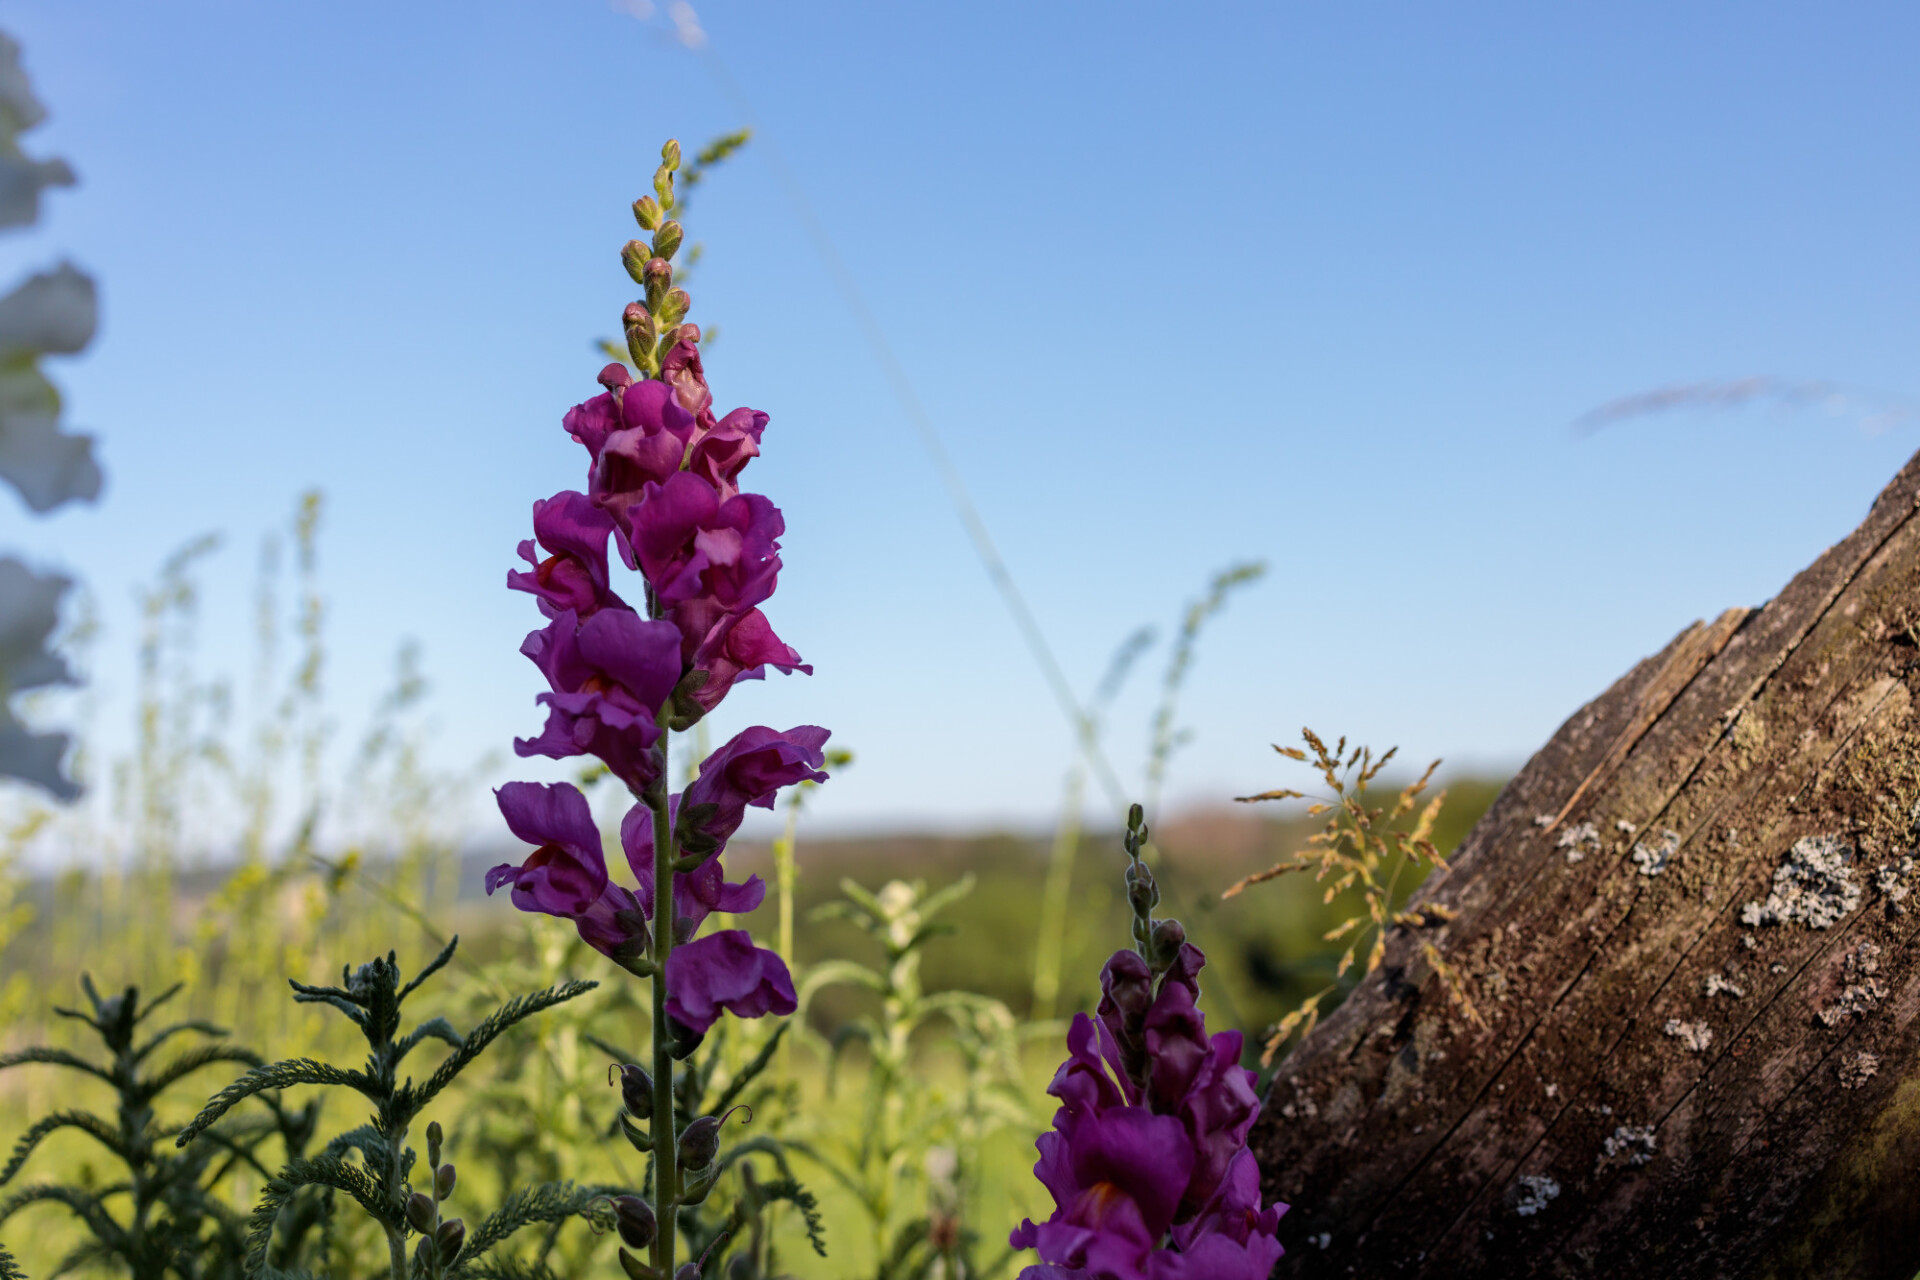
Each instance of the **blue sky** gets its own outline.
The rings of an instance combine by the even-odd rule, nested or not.
[[[209,663],[244,678],[254,543],[310,484],[328,493],[323,572],[334,624],[328,695],[349,726],[375,701],[404,638],[422,644],[443,761],[457,765],[537,728],[537,675],[515,650],[535,611],[501,584],[534,499],[582,482],[582,456],[558,429],[560,413],[595,389],[591,337],[612,332],[632,289],[616,259],[664,136],[692,145],[753,119],[762,137],[700,190],[687,222],[708,253],[693,282],[694,318],[722,329],[708,364],[720,402],[765,408],[773,421],[749,480],[787,512],[786,571],[769,615],[819,672],[737,691],[719,725],[826,723],[862,760],[821,802],[823,823],[979,827],[1052,815],[1070,737],[777,173],[776,155],[798,178],[916,388],[1063,664],[1084,691],[1131,628],[1171,622],[1216,567],[1255,556],[1273,566],[1204,636],[1168,794],[1198,804],[1285,781],[1266,745],[1307,724],[1478,769],[1517,765],[1576,707],[1694,618],[1762,601],[1855,522],[1915,447],[1919,85],[1910,68],[1920,16],[1898,5],[782,4],[703,0],[704,55],[604,0],[522,3],[17,0],[3,12],[54,119],[29,140],[79,170],[38,231],[0,246],[9,275],[67,253],[102,281],[103,334],[89,353],[56,369],[77,424],[99,432],[110,485],[102,502],[43,522],[0,508],[0,541],[85,577],[103,610],[96,730],[109,751],[131,718],[132,592],[171,547],[209,528],[230,536],[208,575]],[[1584,435],[1570,425],[1599,404],[1656,387],[1758,375],[1847,387],[1844,399],[1636,416]],[[1123,779],[1136,784],[1161,648],[1114,712],[1110,745]],[[495,777],[557,775],[508,761]]]

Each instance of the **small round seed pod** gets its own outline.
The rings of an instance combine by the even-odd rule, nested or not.
[[[619,1074],[622,1104],[635,1120],[650,1121],[653,1115],[654,1103],[652,1078],[644,1068],[636,1064],[616,1065],[609,1068],[609,1081],[616,1070]]]
[[[657,1233],[657,1219],[651,1207],[643,1197],[630,1194],[612,1198],[616,1228],[623,1242],[633,1250],[646,1250],[653,1242]]]
[[[678,1147],[681,1168],[686,1171],[702,1170],[712,1163],[719,1150],[719,1129],[736,1110],[747,1109],[749,1122],[752,1115],[751,1108],[744,1104],[738,1104],[720,1116],[703,1116],[689,1123],[680,1136]]]

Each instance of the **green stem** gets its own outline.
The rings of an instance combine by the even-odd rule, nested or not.
[[[677,1128],[674,1110],[672,1042],[667,1030],[666,995],[666,968],[672,950],[675,919],[673,865],[676,857],[667,789],[668,735],[664,725],[659,743],[659,779],[643,798],[652,811],[654,843],[654,899],[652,992],[654,1195],[657,1232],[652,1251],[653,1265],[663,1278],[673,1274],[677,1231],[677,1198],[679,1193],[677,1159]]]
[[[1068,778],[1060,820],[1051,849],[1036,941],[1031,1016],[1034,1021],[1048,1021],[1053,1017],[1059,990],[1067,912],[1074,863],[1080,832],[1080,814],[1085,776],[1084,765],[1077,758]]]

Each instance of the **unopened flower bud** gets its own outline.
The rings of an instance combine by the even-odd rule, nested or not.
[[[681,149],[677,139],[669,139],[663,146],[661,154],[663,165],[670,170],[677,170],[681,163]]]
[[[672,175],[672,171],[663,165],[656,170],[653,181],[653,189],[662,209],[666,211],[672,210],[675,204]]]
[[[457,1175],[455,1167],[451,1162],[442,1164],[436,1172],[434,1182],[436,1199],[443,1202],[450,1197],[456,1184]]]
[[[419,1268],[430,1271],[433,1264],[434,1250],[435,1246],[432,1236],[422,1235],[415,1248],[415,1259]]]
[[[651,1245],[657,1235],[657,1220],[653,1210],[643,1197],[629,1194],[612,1198],[616,1228],[622,1241],[629,1247],[636,1250],[645,1250]]]
[[[1151,935],[1152,964],[1156,970],[1164,970],[1172,965],[1186,939],[1184,928],[1178,920],[1169,919],[1156,922]]]
[[[654,255],[647,242],[637,239],[627,241],[621,251],[621,261],[631,277],[635,282],[644,284],[646,265]]]
[[[655,329],[652,316],[643,304],[637,302],[628,304],[623,314],[623,322],[629,354],[638,368],[646,372],[653,368],[653,350],[655,342]]]
[[[434,1231],[436,1213],[433,1199],[423,1193],[416,1192],[409,1197],[406,1206],[406,1216],[409,1223],[417,1232],[426,1233]]]
[[[759,1280],[759,1272],[750,1253],[741,1253],[735,1255],[729,1264],[727,1274],[728,1280]]]
[[[442,1264],[448,1264],[454,1261],[463,1246],[466,1230],[462,1219],[456,1218],[441,1223],[433,1238]]]
[[[430,1162],[438,1164],[439,1152],[444,1140],[444,1136],[442,1128],[438,1121],[433,1121],[426,1127],[426,1138],[428,1145]]]
[[[739,1104],[719,1116],[703,1116],[689,1123],[679,1138],[679,1156],[682,1169],[693,1171],[703,1169],[712,1162],[719,1149],[719,1129],[736,1110],[747,1109],[751,1120],[752,1110],[745,1104]]]
[[[684,234],[682,226],[676,221],[668,221],[655,232],[651,242],[653,254],[670,261],[682,243]]]
[[[690,296],[684,289],[674,288],[666,294],[659,308],[661,326],[670,329],[678,325],[679,321],[684,318],[691,306]]]
[[[633,202],[632,209],[636,221],[642,229],[649,231],[656,230],[661,224],[663,214],[659,202],[652,196],[644,196]]]
[[[610,1068],[619,1072],[622,1103],[630,1115],[641,1121],[649,1121],[653,1115],[654,1105],[652,1077],[644,1068],[636,1064],[627,1064]]]
[[[664,258],[655,257],[646,262],[644,280],[647,307],[651,310],[658,310],[663,304],[672,285],[672,269]]]
[[[1136,864],[1129,867],[1126,879],[1129,904],[1136,917],[1143,918],[1149,916],[1160,899],[1157,884],[1144,864]]]

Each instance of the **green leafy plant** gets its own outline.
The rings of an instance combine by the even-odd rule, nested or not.
[[[981,1235],[972,1225],[979,1145],[999,1125],[1030,1123],[1021,1094],[1018,1024],[1003,1002],[963,989],[926,994],[919,977],[923,947],[951,929],[934,918],[974,889],[970,875],[933,893],[923,881],[891,881],[874,894],[849,879],[840,882],[844,898],[816,909],[815,920],[846,920],[879,944],[885,961],[876,967],[844,958],[811,965],[799,986],[801,1018],[818,992],[832,985],[852,986],[878,997],[877,1013],[861,1014],[836,1029],[825,1047],[833,1069],[849,1046],[864,1045],[870,1062],[864,1115],[854,1132],[789,1143],[854,1195],[868,1223],[876,1256],[875,1280],[913,1280],[934,1274],[980,1275],[975,1253]],[[957,1052],[961,1072],[958,1088],[942,1089],[915,1067],[916,1039],[924,1039],[936,1022],[947,1027],[946,1046]],[[900,1191],[918,1177],[927,1178],[926,1209],[901,1216]]]
[[[608,1189],[549,1182],[515,1190],[470,1234],[460,1218],[441,1220],[439,1205],[451,1194],[456,1180],[452,1164],[440,1161],[441,1131],[437,1122],[427,1126],[429,1168],[424,1191],[415,1191],[410,1181],[417,1154],[406,1142],[411,1124],[494,1040],[515,1023],[593,989],[597,983],[574,980],[506,1002],[463,1037],[445,1018],[432,1018],[401,1034],[402,1003],[453,957],[457,937],[404,986],[394,953],[344,972],[341,986],[312,986],[292,981],[295,1002],[327,1004],[357,1025],[370,1049],[365,1068],[348,1069],[302,1057],[257,1066],[214,1096],[176,1140],[185,1147],[242,1101],[272,1091],[306,1084],[350,1090],[374,1106],[372,1121],[333,1138],[317,1156],[293,1158],[270,1180],[250,1219],[246,1267],[249,1275],[294,1277],[313,1273],[269,1261],[277,1225],[307,1187],[349,1195],[378,1226],[386,1240],[391,1280],[520,1274],[512,1264],[487,1255],[524,1226],[557,1223],[589,1212]],[[407,1055],[430,1039],[444,1042],[452,1050],[421,1084],[399,1075]],[[418,1237],[411,1270],[406,1248],[409,1237]]]
[[[31,1047],[0,1057],[0,1069],[33,1063],[56,1066],[96,1080],[114,1091],[118,1105],[111,1118],[84,1109],[62,1109],[37,1121],[19,1138],[0,1176],[0,1186],[13,1180],[46,1137],[67,1129],[86,1135],[112,1156],[125,1174],[103,1184],[42,1183],[26,1187],[0,1200],[0,1223],[36,1202],[66,1206],[86,1228],[89,1238],[55,1267],[51,1274],[117,1261],[136,1279],[239,1277],[246,1252],[244,1218],[225,1202],[230,1177],[245,1167],[265,1174],[263,1145],[277,1138],[287,1159],[297,1159],[312,1138],[318,1119],[318,1101],[292,1112],[270,1091],[258,1095],[259,1110],[215,1128],[203,1127],[177,1151],[167,1150],[174,1129],[156,1119],[156,1102],[193,1073],[224,1061],[260,1065],[258,1054],[222,1041],[225,1031],[202,1020],[181,1020],[140,1037],[144,1022],[181,989],[178,984],[143,1006],[136,987],[106,998],[83,976],[90,1010],[56,1009],[61,1015],[87,1024],[104,1044],[110,1056],[99,1062],[56,1047]],[[206,1039],[154,1067],[155,1053],[179,1035]]]

